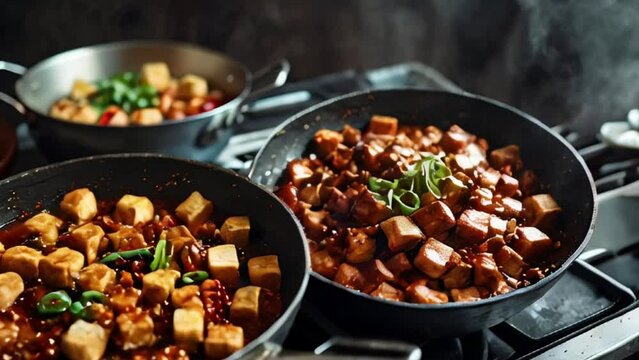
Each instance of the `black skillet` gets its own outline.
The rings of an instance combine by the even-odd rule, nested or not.
[[[211,165],[157,155],[141,154],[122,154],[91,157],[68,161],[31,170],[0,181],[0,199],[3,209],[0,213],[0,227],[18,218],[23,211],[34,211],[36,206],[46,209],[56,209],[63,195],[72,189],[79,187],[90,187],[99,199],[116,199],[127,192],[169,202],[176,203],[187,197],[192,191],[197,190],[212,201],[217,211],[222,211],[227,214],[249,215],[252,225],[252,233],[259,235],[278,256],[282,272],[282,287],[281,292],[284,308],[282,316],[260,336],[230,358],[239,358],[259,349],[259,345],[265,343],[282,343],[288,333],[299,308],[302,297],[307,285],[309,264],[308,253],[302,233],[293,214],[273,195],[233,172]]]
[[[552,274],[535,284],[506,294],[472,303],[451,303],[439,305],[427,305],[393,302],[375,298],[346,288],[312,272],[307,298],[328,317],[353,334],[419,340],[430,338],[459,336],[490,327],[504,321],[535,301],[553,286],[584,248],[592,233],[596,211],[594,182],[584,162],[570,145],[535,118],[507,105],[480,96],[432,91],[405,89],[354,93],[326,101],[291,117],[278,128],[255,158],[249,176],[253,181],[273,188],[277,186],[287,162],[304,155],[315,132],[321,128],[340,129],[347,123],[363,129],[373,114],[396,116],[403,125],[435,125],[444,129],[455,124],[488,140],[492,148],[513,144],[519,144],[525,166],[535,171],[563,209],[561,223],[565,235],[560,250],[556,252],[553,261],[557,268]]]

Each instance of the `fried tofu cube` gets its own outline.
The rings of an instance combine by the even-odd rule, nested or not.
[[[111,306],[118,312],[123,313],[133,311],[136,307],[139,300],[140,295],[141,291],[138,289],[132,287],[130,288],[119,289],[111,294],[110,301]]]
[[[0,270],[5,271],[3,272],[12,271],[17,273],[25,280],[29,280],[38,277],[39,264],[43,257],[40,251],[34,249],[26,246],[19,245],[10,248],[6,250],[0,259]]]
[[[109,337],[109,332],[105,329],[96,323],[90,323],[80,319],[75,321],[62,336],[61,349],[67,359],[74,360],[98,360],[102,358],[106,349]]]
[[[343,142],[344,138],[342,134],[336,131],[327,129],[321,129],[315,133],[314,138],[315,148],[317,152],[320,157],[324,158],[336,150],[339,144]]]
[[[553,228],[559,216],[561,209],[550,194],[537,194],[524,199],[523,204],[525,210],[524,212],[526,220],[526,224],[532,226],[536,227],[542,230],[548,230]]]
[[[24,283],[20,275],[15,272],[8,272],[0,274],[0,310],[5,310],[10,307],[24,290]]]
[[[131,115],[129,119],[132,124],[139,125],[156,125],[162,123],[163,119],[163,116],[159,109],[155,108],[143,108],[134,111]]]
[[[442,276],[442,278],[444,285],[447,289],[456,289],[464,287],[468,284],[473,273],[473,266],[462,261],[460,261],[450,270]]]
[[[96,86],[90,83],[80,79],[78,79],[73,82],[71,93],[71,98],[75,100],[83,100],[85,99],[97,91]]]
[[[414,260],[415,267],[433,279],[439,279],[448,270],[449,270],[452,264],[449,264],[453,257],[459,257],[451,247],[433,238],[429,238],[420,249]]]
[[[446,293],[431,289],[426,286],[426,280],[417,280],[408,286],[405,291],[407,297],[411,302],[423,304],[440,304],[449,302],[448,297]]]
[[[485,286],[494,291],[499,287],[499,283],[503,281],[503,277],[496,264],[492,254],[488,253],[480,253],[475,256],[473,265],[474,267],[474,284],[481,286]]]
[[[46,286],[57,288],[74,288],[74,280],[79,279],[79,273],[83,266],[85,261],[84,257],[81,253],[69,248],[64,247],[56,250],[42,259],[39,264],[39,274]]]
[[[473,140],[474,136],[467,132],[457,125],[453,125],[443,134],[439,144],[445,152],[450,153],[458,153],[465,149]]]
[[[63,221],[60,219],[50,214],[42,212],[36,215],[24,222],[24,224],[30,232],[39,234],[44,244],[49,245],[55,245],[58,239],[58,230],[63,226]]]
[[[517,192],[519,189],[519,181],[515,178],[506,174],[501,174],[496,188],[496,192],[506,197],[511,197],[517,194]]]
[[[189,238],[195,240],[195,238],[187,227],[183,225],[178,225],[180,226],[175,226],[168,229],[166,234],[167,240],[171,240],[175,238],[180,238],[184,237]]]
[[[116,319],[116,320],[123,345],[122,346],[122,350],[131,350],[146,346],[150,346],[154,344],[156,340],[154,333],[154,324],[153,320],[149,314],[138,309],[135,310],[137,311],[120,314]]]
[[[508,246],[503,246],[494,256],[495,261],[502,271],[512,277],[518,279],[523,271],[525,264],[522,257],[516,252]]]
[[[208,85],[206,79],[196,75],[188,74],[180,78],[178,83],[177,90],[177,96],[181,98],[206,97],[208,93]]]
[[[334,278],[334,281],[346,287],[351,289],[360,290],[364,287],[365,279],[363,275],[359,269],[353,266],[346,263],[342,263],[339,267]]]
[[[393,252],[406,251],[415,247],[424,237],[424,235],[418,227],[406,216],[395,216],[381,223],[380,225],[388,240],[388,247]]]
[[[372,292],[369,294],[372,296],[394,301],[404,301],[404,295],[403,291],[399,290],[385,282],[383,282]]]
[[[457,221],[456,234],[461,237],[474,243],[478,243],[486,238],[488,234],[488,229],[490,221],[490,214],[485,212],[469,209],[463,212]]]
[[[321,275],[330,279],[334,278],[337,272],[340,263],[325,249],[311,253],[311,264],[312,270]]]
[[[144,275],[143,278],[143,283],[142,294],[143,298],[151,303],[160,303],[168,299],[170,294],[174,290],[176,281],[180,276],[180,272],[170,269],[160,269]]]
[[[74,229],[71,233],[69,247],[75,250],[79,251],[85,255],[88,265],[94,262],[97,256],[101,241],[105,235],[104,231],[101,227],[90,223],[86,224]]]
[[[401,252],[388,259],[384,264],[394,275],[399,275],[405,272],[412,270],[413,268],[412,264],[408,258],[405,253]]]
[[[488,239],[482,243],[478,247],[478,252],[484,252],[488,253],[495,254],[500,251],[502,247],[506,245],[505,239],[501,235],[497,235]]]
[[[512,245],[513,249],[525,259],[530,261],[550,252],[553,247],[553,242],[547,235],[535,227],[518,227],[515,232],[516,237]]]
[[[491,215],[489,220],[488,231],[487,236],[491,236],[490,237],[498,235],[502,235],[506,232],[507,226],[507,221],[502,219],[497,216],[493,215]]]
[[[378,115],[373,115],[370,120],[368,128],[368,132],[375,134],[382,135],[396,135],[398,128],[398,119],[394,117]]]
[[[116,232],[107,234],[107,236],[111,242],[113,246],[116,251],[121,251],[141,248],[147,246],[147,244],[142,233],[133,227],[131,226],[121,226]]]
[[[505,166],[510,166],[513,171],[517,171],[522,165],[520,154],[520,150],[519,146],[515,145],[508,145],[508,146],[501,148],[493,150],[490,154],[490,163],[493,167],[497,169],[501,169]]]
[[[240,327],[232,325],[217,325],[210,323],[208,327],[208,331],[204,346],[206,356],[215,359],[219,359],[226,358],[242,348],[244,345],[244,336],[243,329]]]
[[[212,216],[214,208],[212,202],[206,199],[198,192],[194,191],[191,195],[176,208],[175,212],[178,218],[185,222],[190,230],[193,232],[202,224]]]
[[[247,286],[238,289],[234,295],[230,309],[230,318],[233,323],[253,323],[259,319],[259,301],[261,288],[256,286]]]
[[[450,229],[455,226],[455,218],[449,207],[443,201],[435,201],[428,205],[419,209],[412,214],[411,218],[420,228],[425,235],[429,237],[434,237]]]
[[[278,261],[278,257],[275,255],[268,255],[266,256],[254,257],[248,260],[248,268],[251,284],[274,291],[279,291],[281,282],[281,273]]]
[[[176,308],[185,308],[203,310],[203,305],[202,301],[200,297],[200,289],[198,285],[188,285],[174,290],[171,294],[171,301],[172,305]]]
[[[519,216],[523,209],[522,203],[518,200],[509,197],[505,197],[500,200],[501,208],[502,208],[500,213],[503,217],[510,218],[515,218]]]
[[[198,344],[204,340],[204,317],[203,312],[193,309],[178,308],[174,311],[173,318],[173,337],[177,345],[185,349],[189,352],[197,352]]]
[[[55,118],[66,120],[70,120],[71,116],[76,112],[78,108],[77,104],[73,101],[67,98],[63,98],[54,103],[49,111],[49,115]]]
[[[482,187],[491,189],[495,189],[500,181],[501,175],[499,171],[492,168],[488,168],[481,173],[479,177],[479,182]]]
[[[76,221],[81,224],[93,219],[97,214],[97,202],[94,193],[87,188],[79,188],[66,194],[60,204],[60,209],[66,214]]]
[[[97,110],[90,105],[86,104],[88,105],[83,105],[78,107],[76,111],[69,120],[73,122],[84,124],[93,124],[97,123],[100,114],[97,111]]]
[[[482,299],[480,292],[477,287],[472,286],[474,287],[470,287],[462,289],[451,289],[451,296],[455,302],[465,302],[478,301]]]
[[[85,291],[93,290],[105,293],[104,292],[115,283],[116,274],[114,270],[103,264],[99,263],[94,263],[80,270],[78,283],[81,289]]]
[[[250,225],[250,219],[246,216],[234,216],[226,219],[221,228],[221,235],[224,240],[227,244],[233,244],[240,248],[244,248],[248,245],[249,241]]]
[[[450,208],[453,213],[457,214],[463,207],[463,206],[470,195],[470,188],[461,180],[458,177],[466,176],[462,173],[456,173],[454,177],[449,177],[445,178],[440,182],[440,186],[444,203]]]
[[[171,82],[171,77],[168,65],[163,62],[156,62],[152,63],[147,63],[143,64],[141,69],[140,76],[140,80],[142,84],[149,85],[155,88],[159,92],[166,90],[169,86]]]
[[[213,278],[220,280],[225,286],[236,287],[239,282],[239,262],[235,245],[231,244],[226,244],[212,247],[207,250],[208,265],[209,271]]]
[[[347,247],[346,252],[346,260],[352,264],[357,264],[369,261],[373,258],[376,248],[376,241],[365,233],[361,231],[349,232],[346,238],[346,243]]]
[[[135,226],[136,225],[143,225],[152,220],[154,215],[154,208],[152,202],[146,197],[127,194],[120,198],[116,205],[115,216],[115,220],[127,225]]]

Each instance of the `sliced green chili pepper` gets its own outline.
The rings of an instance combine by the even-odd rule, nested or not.
[[[57,314],[61,313],[65,311],[71,306],[72,302],[70,296],[63,290],[51,292],[43,296],[37,304],[37,310],[39,314],[44,315]]]
[[[403,215],[407,216],[419,209],[421,201],[419,195],[412,191],[403,191],[398,194],[393,196],[395,203],[399,208]],[[407,204],[402,198],[407,197],[412,205]]]
[[[69,310],[73,315],[77,316],[82,317],[85,307],[85,306],[82,302],[78,301],[74,301],[69,308]]]
[[[128,259],[133,258],[138,256],[143,257],[150,257],[154,255],[149,251],[149,248],[141,248],[139,249],[131,250],[111,253],[101,259],[100,262],[106,264],[115,261],[119,259]]]
[[[150,270],[155,271],[160,268],[160,264],[164,261],[165,254],[166,240],[162,239],[163,240],[159,240],[156,246],[153,260],[150,265]]]
[[[104,304],[106,301],[106,296],[102,293],[98,291],[92,290],[88,290],[90,291],[84,291],[81,295],[80,302],[85,305],[89,303],[99,303]]]
[[[369,180],[369,188],[374,192],[378,192],[382,190],[396,189],[398,185],[398,180],[390,181],[380,178],[374,177],[370,177]]]
[[[190,284],[202,282],[208,278],[208,273],[205,271],[192,271],[194,272],[189,272],[184,274],[181,279],[184,284]]]

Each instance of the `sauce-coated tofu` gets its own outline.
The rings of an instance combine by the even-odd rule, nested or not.
[[[519,169],[522,165],[519,146],[515,145],[510,145],[491,151],[490,156],[490,164],[495,168],[499,170],[508,165],[511,166],[512,170],[515,171]]]
[[[343,142],[344,138],[342,134],[336,131],[328,129],[321,129],[316,132],[314,136],[315,150],[317,151],[318,155],[324,158],[336,150],[339,144]]]
[[[109,332],[96,323],[90,323],[83,320],[76,320],[62,336],[61,349],[67,359],[74,360],[97,360],[102,359],[104,353],[109,339]]]
[[[277,255],[268,255],[264,256],[254,257],[248,260],[248,268],[251,284],[274,291],[279,291],[281,282],[281,273]]]
[[[173,252],[176,254],[180,252],[185,245],[190,245],[196,242],[194,237],[187,227],[183,225],[179,225],[168,229],[166,236],[167,240],[170,241],[173,247]]]
[[[39,264],[43,257],[40,251],[34,249],[26,246],[19,245],[10,248],[6,250],[0,259],[0,270],[5,271],[12,271],[17,273],[25,280],[29,280],[37,277],[39,272]]]
[[[97,214],[97,202],[94,193],[87,188],[79,188],[66,194],[60,204],[60,209],[66,214],[76,221],[81,224],[93,219]]]
[[[404,293],[400,290],[392,286],[385,282],[383,282],[372,292],[369,294],[372,296],[394,301],[404,301]]]
[[[444,285],[447,289],[453,289],[465,287],[468,283],[471,277],[473,272],[473,267],[470,265],[460,260],[452,269],[442,276],[442,278]]]
[[[184,308],[195,309],[203,312],[203,305],[202,301],[200,297],[200,289],[198,285],[188,285],[180,288],[175,289],[171,294],[171,304],[176,308]]]
[[[116,274],[114,270],[103,264],[99,263],[94,263],[80,270],[78,283],[81,289],[85,291],[92,290],[103,292],[115,283]]]
[[[334,278],[334,281],[346,287],[357,290],[362,290],[365,282],[365,278],[359,269],[353,266],[346,263],[342,263],[338,268],[337,272]]]
[[[206,199],[198,192],[194,191],[190,196],[177,207],[175,211],[177,217],[186,223],[189,229],[193,232],[202,224],[209,219],[213,212],[214,208],[212,202]]]
[[[139,109],[134,111],[131,115],[129,119],[132,124],[141,125],[156,125],[162,123],[163,119],[163,116],[159,109],[155,108],[145,108]]]
[[[408,286],[405,291],[407,297],[411,302],[425,304],[440,304],[448,302],[448,297],[446,293],[431,289],[426,286],[426,280],[417,280]]]
[[[157,89],[158,92],[162,92],[168,88],[171,82],[171,77],[168,65],[163,62],[154,62],[152,63],[147,63],[143,64],[140,74],[140,80],[142,84],[149,85]]]
[[[535,227],[518,227],[515,232],[516,238],[512,244],[513,249],[522,256],[525,260],[533,260],[548,253],[552,250],[553,246],[552,240],[544,233]]]
[[[433,238],[429,238],[420,249],[414,260],[414,266],[434,280],[441,277],[453,264],[449,264],[453,256],[459,257],[451,247]]]
[[[84,254],[89,265],[94,262],[97,256],[101,241],[105,234],[101,227],[90,223],[86,224],[74,229],[71,233],[69,247]]]
[[[426,236],[433,237],[438,235],[450,229],[455,226],[455,218],[449,207],[443,201],[435,201],[425,207],[420,208],[411,215],[411,219],[415,222]]]
[[[374,134],[383,135],[396,135],[398,128],[398,119],[394,117],[378,115],[373,115],[369,123],[368,129],[367,131]]]
[[[90,83],[80,79],[76,79],[73,83],[70,95],[72,99],[79,101],[79,100],[83,100],[97,91],[96,86]]]
[[[24,225],[33,233],[38,233],[45,245],[55,245],[58,239],[58,230],[63,226],[63,221],[50,214],[42,212],[36,215],[24,222]]]
[[[506,197],[511,197],[517,194],[517,192],[519,189],[519,181],[515,178],[506,174],[501,174],[499,181],[497,185],[496,192]]]
[[[211,322],[208,326],[208,330],[204,345],[206,356],[215,359],[221,359],[229,356],[240,349],[244,346],[244,338],[243,329],[240,327],[232,325],[216,325]]]
[[[227,244],[233,244],[240,248],[243,248],[247,246],[249,242],[250,224],[250,219],[246,216],[234,216],[226,219],[223,224],[221,228],[221,235],[224,240]]]
[[[143,280],[142,296],[146,300],[152,303],[160,303],[168,299],[170,293],[174,290],[176,281],[180,276],[180,272],[169,269],[160,269],[144,275]]]
[[[20,275],[15,272],[8,272],[0,274],[0,310],[5,310],[12,305],[18,297],[24,290],[24,283]]]
[[[420,229],[406,216],[395,216],[381,223],[380,225],[388,240],[388,247],[393,252],[405,251],[414,248],[424,237],[424,236]]]
[[[230,318],[233,323],[253,323],[259,319],[259,301],[261,288],[256,286],[248,286],[237,289],[233,298],[230,310]]]
[[[494,256],[495,261],[502,271],[512,277],[519,279],[525,265],[522,257],[516,252],[508,246],[503,246]]]
[[[148,313],[144,312],[137,308],[136,311],[127,313],[120,314],[116,319],[116,321],[123,344],[123,350],[127,350],[136,349],[140,347],[153,345],[156,339],[154,333],[154,324],[153,320]]]
[[[474,285],[489,287],[492,291],[496,291],[500,284],[503,280],[503,276],[499,270],[495,262],[492,254],[488,253],[480,253],[475,256],[473,265],[474,267]]]
[[[405,253],[401,252],[387,260],[384,264],[393,274],[398,275],[413,269],[412,264],[408,258]]]
[[[178,308],[174,311],[173,318],[173,337],[177,345],[191,352],[197,351],[198,344],[204,340],[204,317],[203,312],[193,309]]]
[[[352,233],[350,231],[346,238],[346,243],[347,247],[346,252],[346,260],[352,264],[357,264],[369,261],[373,258],[376,248],[376,241],[372,238],[363,232],[359,231]]]
[[[64,247],[56,250],[42,259],[39,264],[39,274],[46,286],[57,288],[74,288],[74,280],[79,278],[79,273],[83,266],[85,261],[84,257],[81,253],[71,249]]]
[[[107,236],[111,242],[115,250],[118,251],[130,250],[145,247],[147,246],[146,242],[142,233],[135,228],[131,226],[121,226],[116,232],[107,234]]]
[[[209,271],[213,278],[220,280],[225,286],[236,287],[239,282],[239,262],[235,245],[231,244],[226,244],[212,247],[207,250],[208,265]]]
[[[490,218],[488,228],[488,232],[487,236],[491,237],[497,235],[502,235],[506,232],[507,226],[507,221],[502,219],[495,215],[491,215]]]
[[[558,219],[561,209],[554,199],[550,194],[537,194],[524,199],[523,203],[524,209],[524,214],[526,218],[526,222],[528,225],[536,227],[542,230],[552,229]]]
[[[120,288],[115,291],[111,293],[110,302],[111,305],[117,312],[122,313],[133,311],[136,307],[139,299],[141,291],[139,289],[132,287],[128,288]]]
[[[325,277],[332,279],[334,278],[337,272],[338,268],[340,264],[325,248],[323,250],[312,252],[310,256],[311,258],[311,264],[312,270]]]
[[[478,243],[487,237],[490,221],[490,214],[485,212],[469,209],[463,212],[457,221],[457,226],[456,231],[457,235],[474,243]]]
[[[208,85],[206,79],[196,75],[188,74],[180,78],[178,83],[177,90],[177,96],[182,98],[201,97],[206,97],[208,92]]]
[[[453,125],[443,134],[439,144],[446,152],[458,153],[465,149],[469,143],[471,143],[474,137],[474,136],[467,132],[457,125]]]
[[[451,296],[455,302],[466,302],[477,301],[482,299],[480,292],[477,287],[472,286],[474,287],[470,287],[462,289],[451,289]]]
[[[154,218],[154,208],[152,202],[146,197],[127,194],[122,197],[117,203],[115,213],[115,220],[127,225],[132,225],[132,226],[145,224]]]

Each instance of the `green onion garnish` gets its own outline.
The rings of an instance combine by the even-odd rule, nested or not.
[[[98,291],[92,290],[88,290],[90,291],[84,291],[81,295],[80,302],[85,305],[89,303],[97,303],[104,304],[106,301],[106,296],[102,293]]]
[[[43,296],[37,304],[37,310],[39,314],[44,315],[57,314],[62,313],[68,309],[71,305],[72,301],[68,294],[63,290],[51,292]]]
[[[149,257],[153,256],[153,255],[148,248],[141,248],[139,249],[131,250],[111,253],[107,255],[100,260],[100,263],[107,264],[115,261],[119,259],[130,259],[136,257]]]
[[[208,279],[208,273],[205,271],[192,271],[194,272],[189,272],[184,274],[181,279],[184,284],[192,284],[201,282],[207,279]]]

